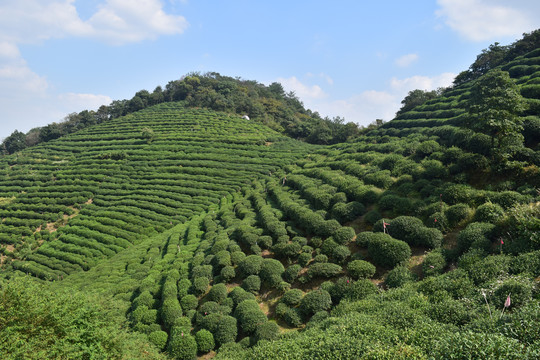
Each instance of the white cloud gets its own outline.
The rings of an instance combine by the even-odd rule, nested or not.
[[[533,30],[540,25],[540,3],[536,0],[514,0],[510,2],[501,0],[437,0],[440,9],[435,12],[437,16],[443,18],[447,25],[467,39],[474,41],[483,41],[495,39],[505,36],[514,36],[518,37],[523,33]]]
[[[0,0],[0,104],[2,123],[1,133],[8,135],[16,128],[21,131],[27,131],[34,126],[42,126],[61,119],[68,113],[97,108],[101,105],[110,103],[111,99],[104,95],[66,93],[62,94],[55,93],[46,78],[34,72],[28,65],[19,50],[19,45],[39,43],[49,39],[62,38],[80,38],[95,39],[110,44],[119,45],[157,38],[158,36],[180,34],[184,32],[188,25],[184,17],[165,13],[162,2],[158,0],[102,0],[95,13],[85,22],[81,19],[77,10],[75,0]]]
[[[402,92],[406,91],[405,94],[409,91],[414,89],[427,90],[432,90],[436,89],[440,87],[446,87],[452,84],[456,74],[447,72],[433,77],[423,76],[418,75],[414,76],[408,78],[400,79],[393,77],[390,81],[390,85],[392,90],[396,92]]]
[[[327,97],[327,95],[322,89],[319,85],[314,85],[310,86],[303,83],[294,76],[289,78],[278,78],[277,82],[281,83],[286,91],[293,91],[299,98],[303,100],[316,99],[321,99]]]
[[[289,91],[293,90],[307,108],[317,112],[322,116],[336,117],[337,116],[344,117],[347,122],[351,121],[365,126],[377,119],[388,121],[394,118],[395,114],[401,106],[401,100],[413,89],[430,90],[451,85],[456,74],[450,73],[444,73],[432,77],[419,75],[401,79],[391,77],[385,90],[367,90],[344,99],[334,99],[318,85],[305,85],[294,76],[287,79],[281,78],[277,80]]]
[[[413,62],[417,61],[419,57],[417,54],[413,53],[409,54],[407,54],[400,57],[395,60],[395,64],[400,67],[407,67],[413,63]]]
[[[30,43],[55,38],[72,37],[95,38],[105,42],[117,45],[149,39],[154,39],[161,35],[171,35],[183,33],[189,24],[184,17],[165,13],[159,0],[107,0],[99,6],[97,12],[91,16],[88,21],[84,21],[80,18],[75,5],[75,0],[4,0],[0,6],[0,40],[8,41],[14,43]]]

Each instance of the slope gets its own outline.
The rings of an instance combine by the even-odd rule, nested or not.
[[[45,279],[58,279],[75,271],[87,270],[97,263],[153,234],[158,233],[192,217],[251,179],[270,174],[284,165],[302,156],[305,145],[280,136],[268,128],[237,117],[202,109],[187,109],[178,103],[166,103],[102,124],[1,159],[0,209],[2,220],[0,228],[4,268],[21,270]]]

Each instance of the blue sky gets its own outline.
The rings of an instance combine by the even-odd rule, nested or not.
[[[85,109],[95,109],[116,99],[128,99],[141,89],[151,90],[192,71],[216,71],[224,75],[235,76],[268,84],[279,80],[288,91],[294,91],[306,106],[325,116],[340,116],[365,126],[378,118],[391,120],[407,92],[414,89],[430,89],[450,85],[455,75],[469,67],[481,50],[496,42],[508,44],[540,26],[540,0],[387,0],[383,1],[345,0],[330,1],[164,0],[1,0],[0,7],[0,140],[17,129],[25,132],[34,127],[61,121],[67,114]]]

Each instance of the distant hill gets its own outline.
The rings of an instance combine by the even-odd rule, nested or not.
[[[539,49],[527,41],[505,49],[503,55],[482,68],[474,65],[455,85],[402,112],[394,120],[336,145],[311,145],[285,136],[262,124],[227,112],[187,106],[188,97],[143,108],[0,158],[0,199],[2,256],[0,305],[15,298],[13,294],[25,287],[24,272],[39,279],[45,292],[75,292],[78,299],[103,299],[94,306],[126,319],[127,332],[117,320],[111,323],[112,342],[90,331],[93,345],[103,343],[103,349],[86,348],[87,357],[105,353],[114,358],[166,356],[177,359],[211,358],[222,359],[421,359],[440,358],[535,359],[540,353],[539,311],[540,241],[540,127],[537,89]],[[0,348],[15,354],[7,339],[14,336],[24,337],[33,326],[31,319],[19,315],[32,305],[22,302],[7,314],[12,321],[0,331]],[[36,354],[38,348],[72,349],[61,345],[66,335],[47,336],[46,327],[38,327],[32,345],[16,353]],[[91,328],[103,319],[93,312],[82,328]],[[126,334],[127,347],[113,351],[121,334]],[[73,344],[84,343],[84,334],[75,331]],[[136,338],[143,342],[139,355],[134,355]],[[55,319],[69,318],[70,312],[64,310]],[[505,104],[513,98],[518,106],[508,109]],[[33,299],[38,290],[31,290],[24,295]]]

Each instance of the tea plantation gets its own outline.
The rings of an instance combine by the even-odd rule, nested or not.
[[[347,142],[331,145],[311,145],[287,137],[259,123],[225,112],[186,106],[185,102],[164,102],[0,158],[0,240],[2,255],[0,298],[0,352],[11,358],[25,358],[320,359],[534,359],[540,358],[540,91],[540,48],[526,49],[486,72],[444,91],[438,96]],[[501,129],[485,122],[473,99],[491,78],[503,79],[520,97],[511,126]]]

